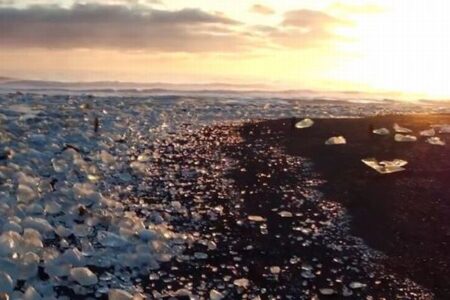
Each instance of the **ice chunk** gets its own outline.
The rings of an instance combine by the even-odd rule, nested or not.
[[[279,274],[281,272],[281,268],[278,266],[271,266],[270,268],[270,272],[273,274]]]
[[[139,230],[138,236],[144,241],[149,241],[157,238],[158,234],[154,231],[149,229],[144,229],[140,231]]]
[[[339,145],[346,144],[346,139],[342,136],[334,136],[336,137],[331,137],[327,140],[325,141],[325,145]]]
[[[374,134],[381,135],[389,135],[390,133],[389,129],[385,128],[378,128],[380,129],[375,129],[372,131]]]
[[[78,249],[79,248],[72,248],[74,249],[69,249],[64,252],[58,259],[59,262],[73,265],[74,266],[81,267],[85,265],[85,260],[82,254]]]
[[[43,244],[41,234],[37,231],[34,229],[30,228],[26,228],[24,231],[23,238],[23,244],[21,248],[22,251],[38,251],[43,248]]]
[[[420,131],[420,134],[421,136],[430,137],[434,136],[436,133],[434,129],[430,129],[426,130]]]
[[[71,279],[79,283],[80,285],[84,286],[88,286],[97,284],[98,280],[97,276],[89,269],[85,267],[75,267],[77,268],[72,268],[70,271],[70,275]]]
[[[88,236],[91,232],[91,227],[85,224],[75,224],[74,226],[73,233],[78,237],[84,237]]]
[[[72,234],[72,231],[69,229],[61,225],[58,225],[55,230],[56,234],[61,237],[67,237]]]
[[[258,222],[264,222],[267,220],[261,216],[255,215],[250,215],[249,217],[248,215],[248,219],[249,221]]]
[[[72,268],[70,264],[60,264],[55,261],[52,261],[45,265],[45,271],[48,275],[53,276],[60,276],[58,277],[64,276],[68,276],[70,273],[71,268]]]
[[[18,233],[22,233],[23,229],[22,228],[18,223],[13,221],[9,221],[3,225],[2,230],[4,232],[9,231],[13,231]]]
[[[224,295],[220,292],[214,289],[212,289],[209,294],[209,299],[212,300],[221,300],[225,298],[225,295]]]
[[[207,245],[208,249],[209,250],[213,250],[217,249],[217,244],[213,241],[208,241]]]
[[[195,258],[198,259],[206,259],[208,258],[208,254],[203,252],[195,252],[194,255]]]
[[[23,295],[23,300],[41,300],[42,298],[41,296],[36,290],[33,286],[29,286],[26,290],[24,296]]]
[[[322,295],[329,296],[334,294],[337,292],[333,289],[329,288],[322,288],[319,290]]]
[[[300,121],[295,124],[295,128],[300,129],[307,128],[311,127],[314,123],[314,121],[308,118],[306,118]]]
[[[0,293],[10,293],[13,291],[15,284],[13,280],[9,274],[4,272],[0,271]]]
[[[9,231],[8,232],[4,232],[0,237],[0,256],[5,256],[13,253],[18,251],[20,240],[21,242],[22,238],[17,232]]]
[[[444,146],[446,144],[443,140],[438,137],[430,137],[428,138],[427,138],[426,142],[430,144],[435,145]]]
[[[282,211],[278,213],[280,214],[279,215],[284,218],[294,217],[293,216],[293,214],[291,212],[287,211]]]
[[[36,254],[32,252],[27,252],[26,254],[19,258],[19,262],[18,267],[19,272],[17,278],[19,279],[26,280],[36,276],[38,271],[38,266],[40,261],[40,257]]]
[[[130,163],[130,166],[133,171],[137,174],[142,175],[146,173],[146,164],[137,161],[133,161],[135,162]]]
[[[78,183],[73,185],[73,191],[76,197],[81,200],[83,204],[91,204],[91,203],[100,201],[102,199],[101,194],[95,191],[95,187],[93,184],[87,183]]]
[[[394,131],[397,133],[411,133],[412,131],[412,130],[401,126],[396,123],[393,126]]]
[[[395,134],[394,138],[396,142],[413,142],[417,141],[417,137],[411,135]]]
[[[106,151],[105,150],[101,150],[100,154],[100,158],[103,163],[108,164],[110,165],[115,163],[115,159],[113,155],[112,155]]]
[[[106,231],[99,231],[97,235],[98,240],[103,246],[116,248],[120,248],[125,246],[128,245],[128,241],[122,237],[114,233]]]
[[[351,282],[349,285],[350,288],[353,289],[360,289],[366,287],[366,284],[365,284],[358,282]]]
[[[35,191],[27,185],[21,184],[19,184],[17,189],[17,193],[16,195],[18,202],[28,203],[36,199],[38,196],[37,192]]]
[[[26,217],[22,222],[22,226],[25,228],[31,228],[36,230],[42,234],[47,234],[51,232],[53,232],[53,228],[46,219],[34,217]]]
[[[124,290],[118,289],[111,289],[108,294],[108,300],[133,300],[133,295]]]
[[[61,212],[62,210],[62,206],[56,202],[54,201],[49,201],[45,206],[45,210],[48,214],[55,215]]]
[[[249,285],[249,280],[245,278],[239,278],[241,279],[237,279],[233,281],[233,284],[237,286],[238,287],[244,288],[244,289],[248,287]]]
[[[402,167],[407,164],[407,161],[399,159],[397,159],[390,161],[383,161],[379,162],[374,158],[365,158],[367,159],[362,159],[362,162],[373,169],[382,174],[386,174],[398,172],[406,170]]]
[[[36,203],[32,203],[26,208],[26,212],[29,214],[38,215],[38,214],[42,214],[44,212],[44,208],[40,204]]]
[[[65,173],[69,171],[70,167],[68,162],[64,159],[58,159],[54,158],[53,160],[52,158],[52,164],[53,168],[56,173]]]

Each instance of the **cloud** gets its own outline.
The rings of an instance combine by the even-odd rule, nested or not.
[[[221,15],[211,14],[198,9],[185,9],[174,11],[160,10],[133,6],[86,4],[76,4],[68,9],[55,6],[31,6],[25,9],[7,8],[0,8],[0,44],[4,47],[76,48],[109,48],[184,52],[229,51],[238,51],[251,46],[252,42],[251,38],[235,29],[241,23]]]
[[[315,47],[327,44],[339,38],[333,31],[334,27],[347,26],[348,22],[319,11],[307,10],[296,10],[287,12],[279,26],[251,25],[234,20],[220,13],[209,13],[199,9],[163,10],[137,4],[126,5],[86,3],[64,8],[56,5],[34,5],[24,8],[0,7],[0,45],[4,48],[84,49],[101,49],[132,50],[150,52],[211,52],[226,53],[250,51],[256,49],[264,49],[285,47],[298,49]]]
[[[285,12],[283,22],[271,31],[270,35],[275,43],[288,47],[295,48],[307,48],[316,47],[329,44],[338,40],[343,39],[333,31],[335,28],[348,26],[352,25],[349,21],[336,18],[323,12],[319,11],[304,9]]]
[[[275,13],[275,11],[271,8],[267,6],[259,4],[254,4],[250,9],[251,12],[263,15],[271,15]]]
[[[287,26],[307,28],[316,29],[322,29],[331,27],[337,25],[342,25],[348,22],[336,18],[327,14],[323,12],[312,10],[302,9],[298,10],[290,11],[286,12],[283,20],[282,25]]]

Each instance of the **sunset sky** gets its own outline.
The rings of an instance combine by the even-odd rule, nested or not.
[[[433,98],[450,98],[449,72],[450,68],[450,2],[446,0],[380,0],[376,1],[296,0],[216,1],[210,0],[116,0],[95,1],[55,0],[0,0],[0,76],[34,79],[73,81],[120,80],[120,81],[191,83],[224,82],[238,84],[267,84],[278,88],[332,90],[393,91]]]

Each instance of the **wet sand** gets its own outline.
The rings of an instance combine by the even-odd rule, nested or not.
[[[305,129],[294,129],[292,120],[265,121],[247,124],[239,131],[247,144],[264,143],[273,147],[282,149],[288,154],[312,159],[314,168],[326,182],[320,188],[328,199],[342,203],[348,210],[351,216],[351,231],[354,235],[362,238],[373,249],[380,250],[388,256],[382,259],[384,266],[391,272],[405,278],[409,278],[429,289],[435,294],[436,299],[450,299],[450,273],[449,269],[450,255],[448,248],[450,241],[450,187],[448,183],[450,179],[450,166],[449,135],[439,135],[447,142],[446,146],[435,146],[424,142],[425,138],[421,137],[415,143],[398,143],[393,140],[392,125],[396,122],[413,130],[416,136],[419,130],[428,129],[431,124],[450,124],[450,115],[417,115],[413,116],[388,116],[359,119],[316,119],[313,127]],[[404,159],[409,162],[404,172],[382,175],[364,165],[360,160],[367,157],[374,157],[380,160]],[[324,146],[324,141],[334,135],[344,135],[347,140],[347,145]],[[371,128],[385,127],[391,129],[391,136],[379,136],[369,133]],[[234,176],[237,182],[245,181],[247,177]],[[255,171],[258,167],[250,166],[250,170]]]

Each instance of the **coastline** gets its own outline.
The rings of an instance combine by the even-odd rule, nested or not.
[[[450,290],[447,285],[450,279],[448,268],[450,257],[447,248],[449,242],[450,214],[447,201],[450,191],[447,183],[450,178],[450,164],[448,160],[449,151],[448,146],[437,146],[424,143],[424,137],[413,143],[398,143],[393,140],[393,135],[385,136],[377,136],[369,132],[369,128],[385,127],[390,129],[395,122],[412,129],[416,133],[420,130],[428,129],[431,124],[450,124],[450,115],[394,115],[373,117],[358,119],[317,119],[311,128],[301,129],[293,129],[291,119],[256,122],[244,125],[241,130],[242,137],[250,143],[258,142],[269,143],[274,147],[279,147],[289,155],[305,157],[312,160],[314,167],[327,182],[320,188],[326,197],[338,202],[346,207],[351,217],[350,227],[353,234],[362,238],[369,246],[386,254],[383,263],[392,272],[412,279],[433,291],[438,299],[450,297]],[[385,159],[404,159],[408,161],[405,171],[394,174],[379,174],[361,163],[361,158],[374,157],[380,160]],[[348,140],[346,145],[324,146],[324,140],[335,135],[343,135]],[[441,137],[448,142],[448,135],[442,134]]]

